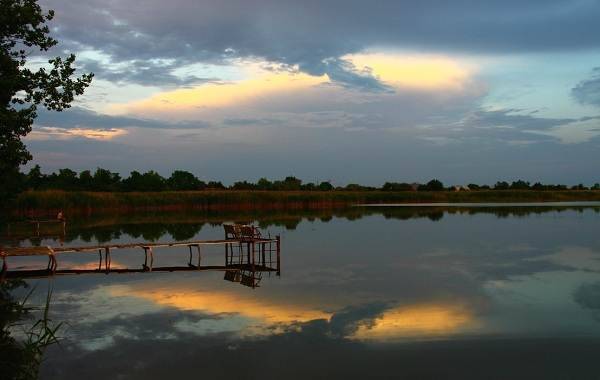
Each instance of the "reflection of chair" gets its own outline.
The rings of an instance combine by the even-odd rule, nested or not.
[[[259,284],[262,278],[262,272],[260,271],[243,270],[242,272],[241,270],[241,278],[240,282],[242,285],[254,288],[259,286]]]
[[[225,239],[239,239],[241,235],[240,232],[240,226],[238,225],[234,225],[224,224],[223,227],[224,227],[225,235]]]
[[[241,280],[240,275],[240,271],[238,270],[227,270],[226,272],[225,270],[224,280],[230,281],[233,282],[240,282]]]
[[[256,239],[261,238],[261,233],[259,229],[251,225],[242,225],[238,227],[240,228],[240,233],[242,238],[251,239]]]

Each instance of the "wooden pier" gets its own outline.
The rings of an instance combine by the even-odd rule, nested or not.
[[[152,243],[148,242],[69,247],[61,246],[53,247],[49,246],[31,247],[0,247],[0,256],[3,262],[0,274],[0,279],[15,278],[34,278],[64,275],[95,273],[132,273],[155,272],[198,271],[226,271],[225,280],[240,282],[246,286],[257,287],[263,272],[273,272],[280,276],[281,272],[280,250],[281,246],[280,235],[273,238],[252,237],[230,238],[218,240],[204,240],[177,242],[166,242]],[[186,266],[170,266],[154,267],[154,250],[160,248],[175,248],[178,247],[188,247],[189,259]],[[59,255],[71,253],[87,253],[98,254],[98,269],[59,269]],[[140,268],[111,268],[112,252],[123,249],[139,249],[144,251],[144,261]],[[32,270],[10,270],[8,263],[9,258],[26,256],[48,257],[48,262],[45,268]],[[202,257],[202,246],[225,246],[225,266],[205,266],[201,265]]]

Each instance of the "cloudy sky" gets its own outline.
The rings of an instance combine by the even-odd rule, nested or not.
[[[174,169],[189,170],[204,179],[233,180],[294,175],[308,181],[330,180],[339,185],[354,182],[377,185],[387,181],[422,181],[436,177],[448,183],[483,182],[492,183],[499,179],[591,184],[600,180],[600,0],[377,1],[207,0],[41,0],[42,7],[57,11],[50,28],[60,44],[51,54],[76,53],[80,70],[95,72],[94,83],[70,110],[59,114],[42,111],[26,143],[45,172],[65,167],[81,170],[100,166],[126,174],[133,170],[157,170],[166,176]],[[44,57],[32,57],[34,65]]]

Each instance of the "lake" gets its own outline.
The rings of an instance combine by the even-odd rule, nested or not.
[[[160,214],[68,220],[66,236],[52,237],[52,231],[43,231],[38,238],[16,238],[20,244],[73,246],[154,241],[223,239],[223,222],[254,222],[263,232],[281,236],[281,273],[263,273],[256,288],[226,279],[223,271],[201,271],[87,274],[28,280],[36,288],[29,303],[43,304],[48,287],[53,289],[50,311],[53,322],[65,322],[59,331],[61,344],[48,347],[41,369],[42,379],[172,378],[243,379],[385,378],[600,379],[597,362],[600,347],[600,206],[596,204],[554,204],[504,207],[463,205],[399,207],[359,207],[336,211],[230,214]],[[144,257],[142,249],[123,249],[112,253],[112,268],[141,267]],[[187,247],[154,250],[154,265],[177,265],[188,261]],[[97,254],[63,254],[59,259],[60,267],[93,268],[99,265]],[[224,246],[203,247],[202,262],[213,266],[224,265]],[[40,264],[36,259],[14,258],[12,268],[27,269]]]

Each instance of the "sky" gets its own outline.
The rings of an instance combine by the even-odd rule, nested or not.
[[[306,181],[330,181],[336,185],[351,183],[380,185],[386,181],[423,182],[435,177],[448,184],[481,183],[520,179],[550,183],[591,184],[600,181],[600,0],[377,1],[201,0],[39,0],[44,9],[55,9],[56,17],[50,24],[52,34],[60,43],[50,54],[76,53],[79,72],[94,72],[94,82],[69,110],[60,113],[41,110],[26,144],[45,172],[67,167],[78,170],[101,167],[120,172],[155,170],[167,176],[175,169],[187,170],[206,180],[236,181],[296,176]],[[32,55],[31,65],[42,65],[48,57]]]

